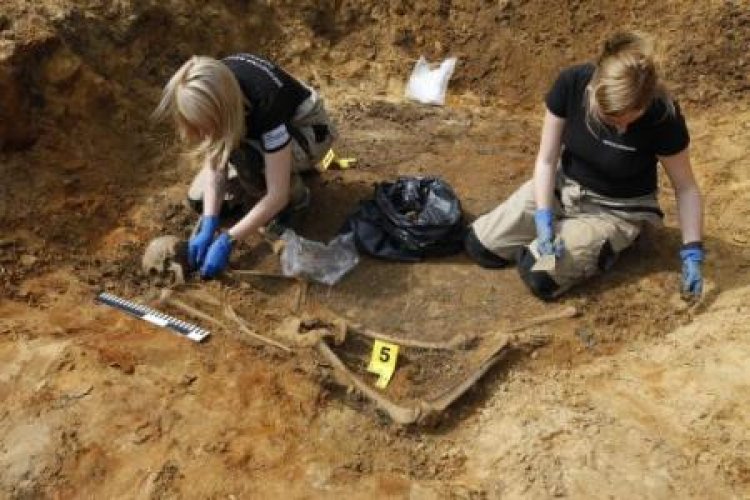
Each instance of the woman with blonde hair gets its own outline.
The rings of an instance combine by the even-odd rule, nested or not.
[[[226,268],[234,241],[243,238],[269,224],[284,225],[290,213],[306,208],[309,203],[309,193],[298,173],[315,168],[330,149],[336,132],[317,93],[271,62],[252,54],[235,54],[219,60],[203,56],[192,57],[172,77],[165,87],[154,117],[160,119],[171,118],[187,151],[202,167],[189,189],[188,202],[202,214],[198,230],[189,242],[189,264],[205,278],[214,277]],[[220,214],[238,207],[248,210],[246,214],[229,229],[217,235]]]
[[[657,200],[657,163],[662,165],[675,190],[683,243],[680,254],[683,265],[682,292],[688,298],[696,298],[702,291],[701,264],[703,260],[701,195],[694,178],[689,157],[689,134],[679,107],[669,96],[659,80],[654,60],[653,42],[646,36],[636,32],[618,33],[608,39],[596,63],[573,66],[562,71],[546,97],[546,111],[533,178],[496,209],[478,218],[472,225],[465,242],[467,253],[482,266],[490,268],[503,267],[515,261],[523,280],[534,294],[544,300],[552,300],[576,284],[611,267],[621,252],[633,243],[646,223],[661,224],[664,217]]]

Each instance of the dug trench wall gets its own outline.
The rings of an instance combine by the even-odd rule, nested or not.
[[[747,1],[640,1],[444,0],[431,2],[301,1],[6,0],[0,13],[0,400],[0,495],[15,498],[74,497],[119,498],[386,497],[533,498],[582,496],[706,498],[748,494],[750,482],[746,415],[747,315],[750,214],[748,148],[749,37]],[[606,35],[619,28],[638,28],[658,36],[664,76],[690,118],[696,174],[706,194],[707,276],[718,284],[698,319],[668,302],[677,289],[679,237],[671,191],[664,189],[670,229],[646,240],[609,276],[569,299],[584,314],[552,331],[551,344],[534,358],[497,369],[434,430],[395,429],[360,400],[318,380],[320,365],[239,344],[220,334],[198,347],[94,305],[91,299],[102,288],[132,296],[144,288],[137,268],[147,240],[176,228],[186,235],[195,218],[181,205],[188,177],[168,127],[148,121],[164,82],[191,54],[223,55],[238,51],[263,52],[321,90],[342,130],[342,145],[361,161],[353,172],[331,174],[312,187],[327,195],[311,224],[351,207],[379,179],[406,171],[435,171],[449,178],[474,213],[488,209],[529,175],[536,144],[542,97],[560,67],[593,58]],[[311,295],[387,330],[403,325],[430,332],[484,331],[543,313],[546,306],[528,295],[512,270],[491,275],[460,259],[410,270],[364,261],[355,276],[334,290],[315,289]],[[446,109],[417,107],[400,101],[406,76],[420,55],[459,58]],[[241,288],[258,331],[270,331],[284,318],[293,293],[283,285],[254,282]],[[398,372],[401,378],[421,375],[414,364]],[[252,266],[262,259],[254,249],[243,256]]]

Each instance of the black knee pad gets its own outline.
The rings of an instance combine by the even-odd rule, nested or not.
[[[265,182],[265,162],[262,153],[253,147],[246,145],[232,152],[229,159],[234,166],[238,174],[243,181],[262,190],[266,189]]]
[[[611,244],[608,239],[607,241],[605,241],[600,250],[597,263],[600,271],[604,272],[610,269],[614,264],[617,259],[618,255],[614,251]]]
[[[482,267],[491,269],[495,269],[507,267],[511,262],[494,254],[482,245],[472,227],[467,232],[464,241],[464,248],[469,257]]]
[[[553,280],[547,272],[543,271],[532,271],[532,267],[536,264],[536,259],[527,246],[520,249],[519,251],[517,267],[521,278],[535,296],[545,301],[551,301],[555,299],[555,292],[559,289],[559,285]]]
[[[188,206],[194,211],[198,214],[201,215],[203,212],[203,204],[202,199],[194,199],[188,196],[186,199]]]

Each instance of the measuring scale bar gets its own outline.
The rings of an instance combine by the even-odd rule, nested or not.
[[[200,342],[210,335],[210,332],[195,325],[178,319],[154,309],[108,293],[100,293],[95,297],[96,302],[101,303],[120,310],[126,313],[155,325],[169,329],[176,333],[196,342]]]

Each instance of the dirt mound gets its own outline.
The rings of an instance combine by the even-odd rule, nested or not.
[[[7,0],[0,16],[0,390],[0,492],[6,497],[376,497],[464,498],[585,496],[697,498],[750,495],[750,458],[743,452],[749,425],[741,410],[746,403],[747,328],[750,228],[748,11],[744,2],[548,2],[536,0],[409,2],[303,1]],[[709,292],[698,310],[675,307],[680,239],[671,191],[663,184],[667,228],[648,232],[608,275],[574,291],[562,304],[576,306],[583,315],[537,329],[552,340],[549,347],[500,366],[432,428],[395,428],[361,400],[319,376],[322,361],[290,355],[221,334],[201,346],[93,304],[94,293],[103,290],[145,302],[149,286],[138,272],[144,244],[159,234],[188,235],[196,218],[182,202],[192,171],[179,155],[168,129],[147,121],[166,79],[189,55],[252,51],[269,55],[321,90],[342,133],[339,152],[359,158],[357,169],[310,177],[314,204],[300,226],[304,235],[325,240],[335,233],[356,201],[371,194],[373,183],[401,174],[438,173],[455,187],[469,216],[491,209],[530,175],[538,139],[540,99],[560,67],[592,58],[606,33],[631,26],[654,33],[660,39],[664,72],[688,116],[696,173],[706,195]],[[513,269],[488,273],[459,256],[406,266],[366,259],[337,287],[312,286],[307,301],[387,333],[442,340],[461,334],[503,331],[547,312],[549,308],[529,295]],[[259,333],[274,331],[295,308],[295,284],[254,278],[237,287],[246,302],[243,313]],[[417,57],[459,57],[446,108],[423,107],[401,100],[405,79]],[[408,356],[390,390],[409,399],[413,382],[445,380],[467,368],[450,359]],[[279,264],[262,241],[250,239],[237,248],[235,266],[273,271]],[[367,348],[361,348],[352,364],[364,364]]]

